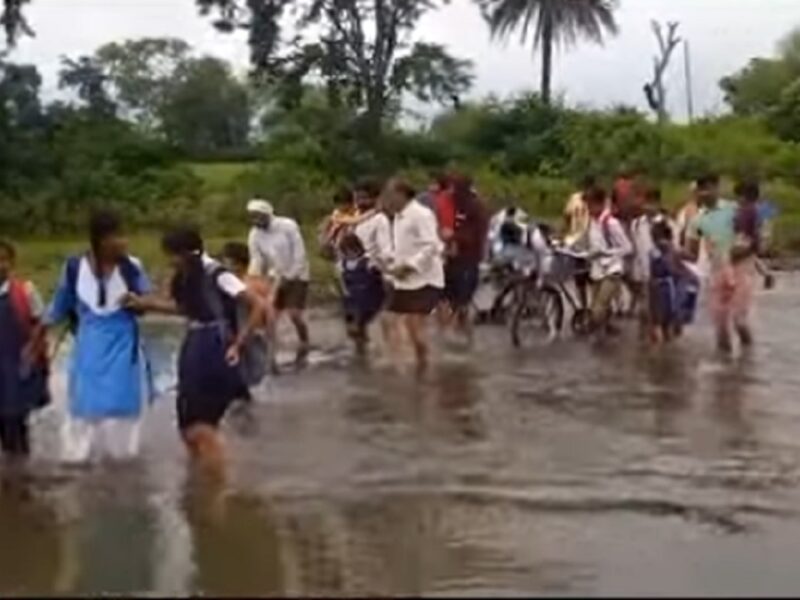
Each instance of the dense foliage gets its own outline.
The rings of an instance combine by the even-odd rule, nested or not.
[[[368,91],[349,80],[319,78],[312,84],[303,77],[271,81],[238,75],[227,62],[199,55],[179,39],[144,39],[108,44],[91,55],[64,58],[59,81],[70,101],[44,102],[40,93],[43,80],[35,67],[0,59],[0,234],[71,232],[82,224],[81,216],[91,205],[110,204],[119,207],[136,227],[149,228],[177,219],[190,219],[217,232],[239,227],[242,203],[253,194],[269,197],[283,210],[310,224],[329,208],[330,193],[340,184],[365,175],[386,175],[402,170],[417,184],[425,184],[432,171],[456,166],[473,174],[485,196],[499,203],[514,199],[541,216],[555,216],[576,179],[590,173],[608,179],[624,167],[639,170],[663,186],[672,202],[684,197],[686,180],[709,168],[730,176],[757,175],[772,182],[769,191],[783,207],[787,233],[798,223],[800,174],[800,34],[786,40],[777,59],[759,59],[721,83],[734,113],[689,124],[657,124],[634,109],[584,110],[544,101],[537,93],[472,102],[455,102],[422,130],[403,128],[399,101],[402,90],[418,92],[432,100],[442,95],[441,81],[412,66],[387,89],[378,129],[369,114]],[[417,48],[429,68],[445,56],[417,44],[390,56],[394,73]],[[336,29],[331,3],[316,2],[318,23]],[[255,27],[254,14],[235,12],[221,15],[245,19],[242,26]],[[434,68],[450,75],[465,66],[449,64]],[[240,6],[233,2],[205,2],[209,9]],[[349,99],[332,92],[360,91]],[[286,93],[287,81],[296,84],[290,97]],[[354,44],[346,35],[336,43]]]

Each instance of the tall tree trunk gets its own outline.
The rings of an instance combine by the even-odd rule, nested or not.
[[[541,18],[543,19],[542,32],[542,70],[541,95],[543,102],[547,105],[551,104],[552,89],[553,47],[554,45],[553,32],[553,24],[551,16],[545,11]]]

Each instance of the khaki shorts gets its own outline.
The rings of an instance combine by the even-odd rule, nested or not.
[[[275,308],[280,311],[290,309],[303,310],[306,308],[309,286],[308,281],[298,280],[286,280],[281,282],[276,293],[275,304]]]
[[[613,275],[603,279],[593,282],[593,289],[591,307],[592,318],[595,323],[603,323],[607,321],[611,313],[612,303],[621,291],[622,279],[622,275]]]

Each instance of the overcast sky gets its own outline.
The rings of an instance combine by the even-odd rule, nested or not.
[[[555,87],[570,103],[602,107],[618,103],[643,105],[642,84],[650,77],[655,41],[649,25],[651,19],[681,21],[681,32],[691,43],[697,113],[718,112],[724,108],[717,84],[719,79],[746,64],[752,57],[772,54],[779,39],[800,22],[800,0],[621,0],[619,12],[620,35],[601,48],[586,44],[560,54],[556,66]],[[243,37],[221,34],[197,14],[194,0],[34,0],[28,18],[38,35],[33,39],[23,39],[12,58],[20,62],[36,62],[45,76],[45,94],[56,93],[56,74],[61,54],[76,55],[93,51],[98,46],[109,41],[148,36],[173,36],[185,39],[202,52],[223,57],[235,63],[243,72],[247,67],[248,51]],[[535,88],[539,80],[539,60],[515,38],[506,44],[491,44],[485,24],[470,0],[453,0],[450,6],[425,17],[415,37],[446,44],[454,54],[474,60],[476,67],[476,82],[471,97],[480,97],[492,93],[503,95],[519,90]],[[681,117],[686,113],[683,54],[677,55],[667,76],[674,115]]]

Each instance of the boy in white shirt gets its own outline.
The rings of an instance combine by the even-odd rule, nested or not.
[[[619,295],[625,270],[625,259],[632,254],[633,250],[631,243],[621,223],[607,208],[607,195],[604,189],[596,187],[588,191],[584,196],[588,206],[590,217],[588,232],[588,247],[591,264],[590,275],[593,285],[591,308],[593,327],[603,329],[608,333],[615,333],[609,322],[612,302]]]

